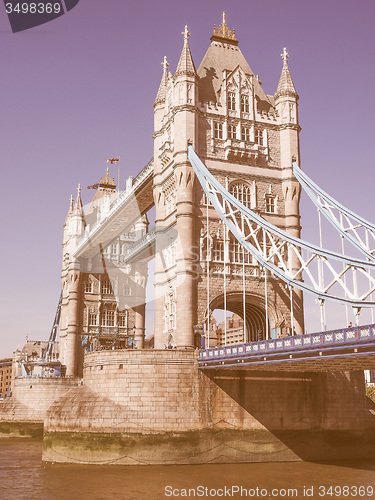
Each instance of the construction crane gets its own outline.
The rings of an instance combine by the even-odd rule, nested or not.
[[[53,346],[55,342],[58,329],[60,321],[61,312],[62,296],[62,290],[60,296],[53,324],[49,339],[46,347],[42,355],[39,360],[38,365],[48,365],[51,360],[51,356],[53,351]]]

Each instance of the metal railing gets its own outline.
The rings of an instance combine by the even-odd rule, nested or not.
[[[286,353],[299,352],[300,354],[305,350],[319,349],[327,347],[336,347],[374,342],[375,340],[375,324],[371,324],[358,327],[354,327],[317,333],[291,336],[248,343],[243,343],[230,346],[223,346],[201,350],[198,361],[200,365],[216,360],[219,362],[228,359],[240,357],[253,357],[266,356],[275,353]]]

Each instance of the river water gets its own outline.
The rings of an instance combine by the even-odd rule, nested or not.
[[[245,498],[346,499],[375,498],[375,459],[371,460],[318,463],[299,462],[283,463],[224,464],[177,466],[123,466],[43,464],[41,460],[42,440],[8,438],[0,440],[0,500],[151,500],[183,498]]]

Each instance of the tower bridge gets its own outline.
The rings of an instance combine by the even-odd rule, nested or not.
[[[375,239],[375,227],[335,201],[307,177],[299,168],[299,141],[298,96],[288,66],[288,52],[283,49],[281,76],[274,95],[267,95],[240,50],[234,33],[223,18],[223,24],[214,30],[208,50],[197,70],[190,49],[188,27],[183,32],[183,47],[175,74],[169,72],[167,58],[162,63],[163,73],[154,104],[154,157],[137,176],[126,181],[126,189],[119,193],[108,174],[101,182],[89,208],[84,213],[79,191],[75,204],[71,203],[64,229],[63,288],[61,334],[61,355],[69,376],[82,373],[83,351],[79,341],[84,335],[92,349],[100,346],[100,330],[127,339],[131,330],[138,348],[143,347],[145,333],[147,262],[155,258],[154,290],[155,294],[154,347],[194,348],[202,343],[210,349],[214,340],[210,335],[214,308],[237,313],[244,320],[244,342],[267,340],[279,336],[304,334],[303,293],[314,293],[320,305],[322,332],[325,328],[326,300],[338,301],[354,308],[358,326],[361,308],[375,305],[372,299],[375,283],[371,273],[375,265],[372,246]],[[325,215],[341,237],[364,256],[357,258],[325,249],[301,240],[299,204],[301,187],[308,193],[321,213]],[[149,232],[147,212],[155,206],[155,227]]]
[[[184,27],[182,52],[173,75],[164,56],[162,74],[154,105],[154,157],[121,192],[107,171],[86,211],[82,203],[80,186],[64,222],[60,338],[60,361],[66,368],[66,378],[28,380],[17,378],[12,398],[1,406],[1,421],[43,422],[45,434],[43,458],[48,461],[136,464],[238,462],[284,460],[315,460],[373,456],[375,405],[365,397],[363,370],[375,367],[375,324],[360,325],[360,309],[374,307],[375,226],[344,207],[322,190],[300,168],[298,97],[289,69],[287,49],[282,50],[281,76],[273,94],[266,93],[241,51],[234,30],[229,29],[224,15],[221,26],[215,27],[202,62],[196,67],[189,46],[189,29]],[[318,208],[318,219],[323,213],[341,239],[342,253],[302,240],[299,204],[302,187]],[[244,324],[243,339],[231,346],[225,321],[223,341],[213,335],[213,312],[218,309],[239,314]],[[154,258],[154,349],[145,349],[146,293],[149,260]],[[355,326],[327,331],[325,309],[333,301],[354,309]],[[321,332],[305,334],[304,295],[314,295],[320,307]],[[154,207],[155,225],[150,231],[150,209]]]

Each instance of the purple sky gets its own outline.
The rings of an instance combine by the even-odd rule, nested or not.
[[[153,103],[162,73],[161,60],[167,54],[171,71],[175,70],[183,42],[181,32],[187,23],[191,34],[190,45],[197,68],[208,46],[214,23],[220,24],[222,10],[226,10],[228,27],[235,28],[240,47],[255,74],[259,74],[266,93],[275,93],[282,66],[280,55],[285,44],[290,55],[289,67],[300,98],[300,111],[302,167],[318,184],[348,207],[373,221],[374,179],[374,60],[375,34],[374,27],[375,3],[371,0],[314,0],[267,0],[256,2],[234,0],[226,2],[208,0],[158,1],[80,0],[77,7],[57,20],[29,31],[12,35],[4,8],[0,5],[1,80],[1,146],[0,151],[2,194],[2,207],[0,357],[8,356],[24,343],[26,334],[32,339],[48,339],[60,291],[62,227],[68,208],[69,197],[79,182],[85,187],[96,182],[105,174],[106,158],[121,154],[122,187],[127,176],[136,174],[152,157]],[[312,204],[302,203],[303,238],[313,239],[316,232]],[[318,308],[306,321],[309,331],[319,328]],[[83,201],[87,203],[94,192],[83,190]],[[334,327],[340,310],[332,316],[330,327]]]

